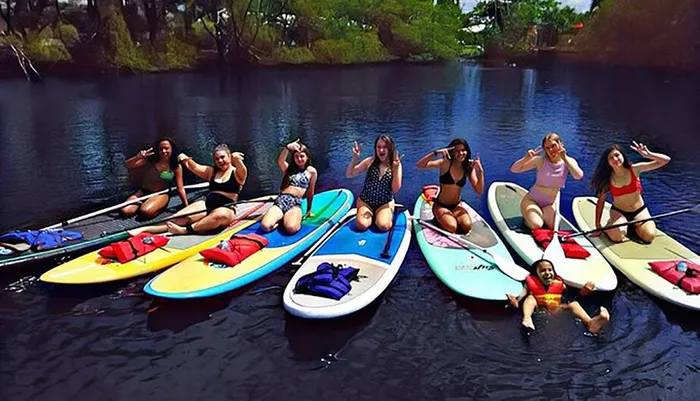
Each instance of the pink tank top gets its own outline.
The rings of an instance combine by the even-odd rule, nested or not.
[[[546,155],[543,159],[543,164],[537,172],[535,185],[551,188],[560,188],[564,187],[566,181],[568,170],[564,161],[555,165],[550,162]]]

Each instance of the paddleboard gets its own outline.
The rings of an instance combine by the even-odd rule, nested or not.
[[[522,290],[522,283],[513,279],[500,270],[493,262],[492,258],[481,250],[470,248],[449,238],[434,230],[415,221],[413,225],[415,231],[418,244],[428,264],[437,277],[449,288],[459,294],[480,299],[498,301],[507,300],[506,294],[519,295]],[[459,235],[464,239],[501,256],[505,260],[512,262],[512,258],[505,246],[493,230],[476,211],[464,202],[462,202],[472,220],[472,230],[466,235]],[[419,196],[414,206],[414,215],[424,221],[430,222],[437,226],[432,211],[432,202],[425,196],[428,191],[424,188],[424,192]]]
[[[410,244],[411,230],[407,211],[402,212],[397,216],[388,250],[388,258],[381,257],[389,237],[389,232],[378,232],[374,226],[361,233],[355,229],[356,209],[352,209],[346,216],[343,224],[328,237],[308,258],[296,272],[286,287],[283,294],[283,302],[285,309],[295,316],[312,319],[322,319],[344,316],[362,309],[381,295],[392,282],[405,258]],[[338,300],[312,295],[295,293],[294,289],[299,279],[304,275],[315,272],[318,266],[323,262],[357,268],[359,281],[351,281],[351,291]]]
[[[313,217],[303,220],[300,231],[292,235],[285,234],[281,228],[268,233],[261,232],[259,222],[241,231],[242,234],[255,233],[268,238],[268,245],[235,266],[229,267],[214,264],[197,254],[177,264],[149,281],[144,288],[145,292],[156,297],[180,299],[210,297],[240,288],[277,270],[314,243],[335,226],[350,209],[353,202],[353,195],[348,189],[337,189],[315,194],[312,207]],[[302,203],[302,212],[306,213],[307,203],[305,198]]]
[[[687,248],[657,228],[655,240],[650,244],[643,244],[627,239],[620,243],[614,243],[606,236],[588,237],[590,241],[603,255],[609,262],[634,283],[654,296],[680,306],[700,311],[700,294],[691,294],[657,274],[650,266],[649,262],[670,260],[685,259],[700,263],[700,256]],[[576,197],[573,201],[573,215],[578,226],[584,231],[595,229],[595,209],[598,198],[592,197]],[[611,204],[606,202],[601,220],[603,224],[609,220]]]
[[[63,247],[39,251],[31,249],[20,252],[15,252],[6,255],[0,254],[0,268],[64,256],[96,248],[128,237],[126,231],[144,223],[138,216],[127,218],[122,218],[119,213],[120,208],[138,201],[143,201],[154,196],[167,193],[168,189],[147,195],[136,200],[124,202],[68,220],[62,223],[56,223],[40,229],[61,229],[80,232],[84,237],[79,240],[71,241]],[[184,186],[190,203],[196,200],[207,192],[208,182]],[[155,219],[163,219],[169,217],[182,208],[182,203],[179,196],[171,196],[168,205]]]
[[[506,182],[494,182],[489,186],[487,201],[489,210],[498,229],[506,240],[528,265],[543,257],[544,250],[537,244],[524,222],[520,209],[521,200],[527,194],[527,190],[517,184]],[[586,237],[574,237],[575,241],[591,254],[585,259],[564,258],[565,263],[559,262],[555,263],[555,271],[569,287],[582,288],[588,280],[594,282],[597,291],[613,291],[617,286],[617,278],[613,269],[600,253]],[[562,215],[559,230],[579,231]]]
[[[221,240],[227,239],[233,234],[250,226],[258,221],[267,209],[271,206],[276,196],[265,196],[237,205],[237,217],[234,223],[218,234],[206,235],[170,235],[168,244],[147,254],[125,263],[101,257],[98,250],[79,257],[52,269],[42,275],[39,279],[44,282],[56,284],[93,284],[111,282],[135,277],[159,271],[183,260],[197,253],[202,250],[216,245]],[[255,200],[261,201],[268,200],[267,202],[255,202]]]

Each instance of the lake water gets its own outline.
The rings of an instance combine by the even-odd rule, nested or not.
[[[598,336],[587,335],[581,322],[564,313],[536,322],[540,330],[528,340],[519,334],[519,311],[455,295],[429,269],[414,240],[398,277],[381,298],[357,314],[333,321],[311,322],[292,317],[282,309],[281,292],[293,273],[291,265],[237,292],[199,302],[156,302],[141,291],[147,277],[106,286],[67,289],[42,286],[35,278],[52,266],[48,264],[0,271],[0,398],[4,400],[71,400],[313,399],[407,399],[510,398],[605,399],[615,397],[641,399],[693,399],[700,388],[700,321],[698,313],[671,306],[648,295],[621,275],[617,292],[594,299],[611,310],[611,324]],[[603,148],[613,142],[626,146],[634,139],[673,157],[665,168],[642,175],[645,198],[653,215],[695,205],[699,200],[700,76],[672,75],[637,69],[596,68],[565,65],[541,69],[497,68],[460,63],[437,66],[383,66],[319,69],[271,69],[226,76],[207,74],[175,74],[78,80],[49,79],[39,86],[20,80],[0,80],[0,231],[51,222],[121,201],[129,194],[129,179],[122,162],[163,134],[171,136],[196,160],[211,163],[210,152],[218,142],[245,153],[250,172],[243,198],[277,192],[281,177],[275,163],[280,146],[298,137],[308,144],[320,176],[317,191],[343,186],[359,193],[363,179],[344,179],[353,140],[361,141],[363,155],[370,155],[374,138],[381,133],[393,135],[404,161],[404,182],[397,201],[412,206],[423,185],[437,182],[437,171],[417,171],[414,163],[428,151],[445,146],[453,137],[465,137],[483,161],[487,183],[506,180],[530,187],[535,173],[511,174],[509,165],[539,143],[546,132],[557,131],[588,177],[582,181],[569,180],[562,194],[563,212],[571,220],[571,198],[592,193],[587,183]],[[696,214],[685,214],[658,221],[661,228],[697,253],[700,249],[700,221]],[[466,187],[464,199],[491,222],[485,200]]]

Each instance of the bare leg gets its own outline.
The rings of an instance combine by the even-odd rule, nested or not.
[[[190,222],[198,220],[206,216],[206,208],[204,200],[200,200],[189,205],[173,215],[171,222],[177,225],[183,226]],[[134,236],[144,232],[157,233],[163,233],[168,231],[167,222],[150,226],[129,230],[128,233],[130,236]],[[191,213],[195,213],[181,218],[174,218],[177,216]],[[201,213],[196,213],[197,211],[201,211]]]
[[[459,230],[465,234],[470,232],[472,227],[472,220],[468,212],[464,207],[460,205],[460,206],[456,207],[455,212],[454,210],[454,215],[457,220]]]
[[[298,232],[301,227],[302,216],[302,212],[301,207],[295,206],[284,214],[283,221],[283,225],[288,234],[292,235]]]
[[[235,218],[235,212],[228,208],[221,207],[214,210],[201,219],[193,223],[191,226],[194,231],[198,233],[207,233],[223,227],[227,226],[233,222]],[[167,224],[168,231],[173,234],[187,234],[187,230],[185,227],[169,222]]]
[[[394,202],[393,201],[382,205],[377,209],[375,217],[375,224],[378,230],[382,232],[386,232],[390,230],[393,224],[393,218]]]
[[[284,214],[280,207],[274,204],[264,215],[261,222],[261,228],[263,232],[270,232],[276,229],[280,220],[283,218]]]
[[[137,202],[123,207],[120,210],[120,214],[123,218],[127,218],[131,217],[137,213],[141,205],[141,202]],[[140,189],[126,199],[126,201],[130,201],[144,196],[144,194]]]
[[[544,223],[544,217],[542,209],[538,206],[536,202],[527,194],[522,200],[520,205],[521,209],[521,213],[524,219],[525,224],[531,229],[538,229],[543,227]]]
[[[610,317],[609,313],[606,308],[602,307],[600,309],[600,313],[595,318],[591,318],[581,306],[578,302],[575,301],[563,306],[563,308],[571,310],[574,315],[578,318],[581,319],[591,333],[595,334],[599,332],[604,325],[608,322]]]
[[[537,303],[533,295],[528,295],[525,299],[522,306],[523,318],[522,322],[522,326],[527,329],[535,330],[534,323],[532,319],[532,315],[534,311],[537,306]]]
[[[656,233],[656,226],[654,221],[649,221],[639,224],[635,224],[635,230],[637,234],[641,240],[648,244],[652,243],[655,237]],[[649,210],[647,208],[641,212],[634,218],[635,220],[647,218],[651,217]]]
[[[556,211],[555,210],[554,205],[543,206],[542,211],[543,215],[544,227],[546,227],[553,230],[554,228],[554,223]]]
[[[142,217],[147,219],[151,219],[160,213],[168,204],[170,197],[166,194],[161,194],[148,199],[141,206],[139,212]]]
[[[370,226],[372,222],[373,212],[371,208],[364,202],[358,198],[356,202],[357,211],[356,224],[356,229],[361,232],[365,231]]]
[[[450,210],[444,207],[434,203],[432,208],[433,214],[438,223],[438,225],[447,231],[451,233],[455,233],[457,229],[458,225],[457,220]]]
[[[626,236],[627,232],[627,226],[620,227],[606,230],[603,232],[608,236],[611,241],[616,242],[622,242]],[[610,218],[607,225],[611,225],[620,224],[627,222],[627,219],[620,213],[615,210],[610,210]]]

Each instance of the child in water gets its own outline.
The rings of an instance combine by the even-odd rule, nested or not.
[[[543,307],[553,311],[560,309],[569,309],[577,318],[581,319],[591,333],[598,333],[609,320],[610,316],[606,308],[601,306],[599,315],[593,318],[590,317],[577,301],[562,304],[562,294],[566,288],[561,278],[555,274],[553,264],[547,259],[536,260],[532,265],[537,275],[530,274],[526,279],[526,286],[517,298],[511,294],[506,294],[513,307],[518,308],[520,299],[526,297],[523,306],[523,314],[522,327],[534,331],[535,327],[532,318],[533,313],[537,307]],[[578,294],[585,297],[595,289],[594,283],[588,281]]]

